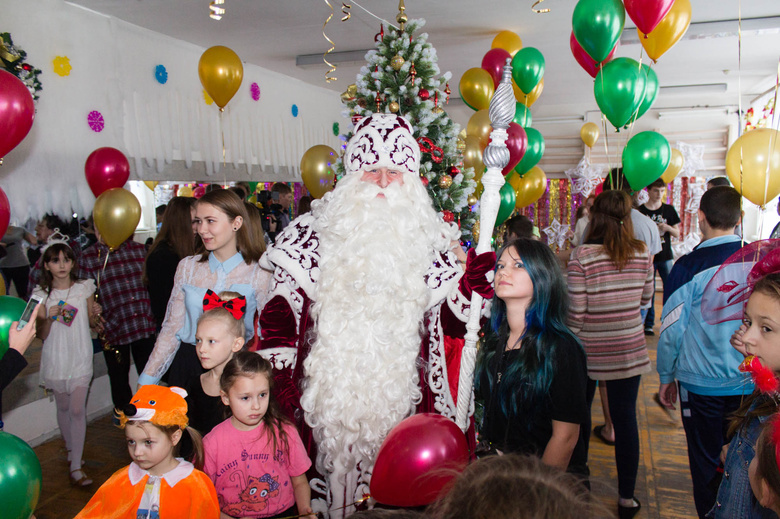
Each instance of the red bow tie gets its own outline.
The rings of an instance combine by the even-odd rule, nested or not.
[[[235,319],[240,320],[244,317],[246,310],[246,299],[243,295],[229,300],[222,300],[216,293],[209,289],[208,288],[203,301],[203,312],[216,308],[225,308]]]

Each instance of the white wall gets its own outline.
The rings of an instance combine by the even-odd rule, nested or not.
[[[11,33],[15,44],[27,51],[27,61],[43,71],[40,77],[43,86],[31,132],[21,145],[8,154],[0,171],[0,185],[10,198],[13,221],[23,221],[52,210],[61,215],[89,213],[95,200],[84,179],[84,162],[91,151],[102,146],[113,146],[123,151],[131,161],[131,178],[154,180],[167,178],[166,172],[175,163],[193,171],[192,180],[245,180],[264,181],[300,179],[298,168],[303,151],[316,144],[326,144],[338,149],[339,140],[332,132],[333,123],[348,124],[342,117],[339,94],[245,63],[242,86],[224,110],[221,126],[216,105],[206,105],[197,71],[198,61],[204,49],[59,0],[28,0],[21,2],[2,0],[3,30]],[[53,72],[52,60],[57,56],[67,56],[72,66],[70,75],[62,77]],[[105,118],[105,128],[100,134],[89,129],[86,115],[95,109]],[[162,85],[155,78],[155,66],[165,65],[169,79]],[[255,102],[249,93],[252,82],[260,85],[261,99]],[[224,132],[227,167],[222,166],[222,133]],[[294,103],[300,109],[297,118],[290,111]]]

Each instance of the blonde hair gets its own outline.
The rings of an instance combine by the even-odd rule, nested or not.
[[[230,333],[236,337],[245,339],[245,331],[246,331],[244,319],[246,319],[246,315],[241,319],[236,319],[226,308],[213,308],[206,311],[198,318],[197,325],[199,326],[203,321],[210,320],[218,320],[226,324]],[[218,294],[219,298],[224,301],[243,296],[240,293],[232,291],[223,291]]]

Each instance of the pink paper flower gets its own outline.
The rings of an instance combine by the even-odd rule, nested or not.
[[[250,88],[251,96],[254,101],[259,101],[261,93],[259,85],[256,82],[251,84]]]
[[[91,129],[95,132],[101,132],[104,128],[105,123],[102,114],[98,111],[91,111],[87,117],[87,121]]]

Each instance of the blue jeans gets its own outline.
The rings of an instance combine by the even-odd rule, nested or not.
[[[654,261],[654,274],[657,272],[660,276],[665,287],[665,285],[670,271],[673,265],[673,260],[663,260],[659,261]],[[654,328],[655,314],[654,304],[656,284],[654,276],[653,285],[653,293],[651,299],[651,304],[648,310],[645,320],[645,328],[650,329]]]

